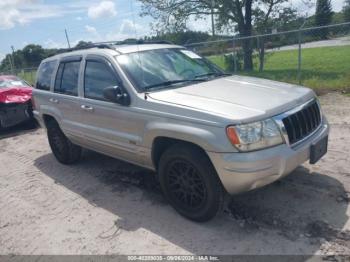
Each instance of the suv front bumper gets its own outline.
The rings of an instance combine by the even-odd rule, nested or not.
[[[291,172],[301,164],[310,159],[310,146],[328,135],[329,131],[329,125],[325,117],[324,118],[320,128],[313,134],[310,137],[294,148],[291,147],[286,144],[282,144],[274,147],[257,151],[244,153],[240,152],[232,153],[221,153],[207,152],[215,168],[224,187],[228,193],[233,194],[247,191],[258,188],[271,183],[285,176]]]

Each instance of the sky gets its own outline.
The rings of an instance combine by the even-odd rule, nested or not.
[[[0,0],[0,32],[1,36],[0,47],[0,62],[5,54],[11,52],[11,45],[15,49],[20,49],[30,43],[39,44],[47,48],[54,48],[67,47],[67,41],[65,35],[65,28],[67,31],[71,46],[73,46],[80,40],[98,42],[116,40],[122,40],[126,38],[138,38],[143,36],[152,34],[151,25],[152,19],[149,17],[140,17],[141,6],[140,2],[136,0]],[[194,30],[203,31],[210,31],[210,26],[209,18],[207,21],[196,21],[192,18],[189,23],[189,28]],[[332,0],[333,9],[337,11],[341,10],[344,0]],[[301,10],[305,8],[302,3],[303,0],[290,0],[289,4],[293,5]]]

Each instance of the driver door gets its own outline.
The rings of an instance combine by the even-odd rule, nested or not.
[[[141,140],[142,131],[141,124],[138,120],[131,107],[108,101],[104,98],[103,91],[106,87],[117,86],[122,87],[122,83],[116,71],[108,60],[102,57],[89,55],[85,60],[83,76],[83,97],[80,109],[83,117],[81,121],[85,139],[86,146],[93,150],[134,163],[141,164],[140,149],[139,145]]]

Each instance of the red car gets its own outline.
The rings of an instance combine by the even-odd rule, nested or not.
[[[28,121],[32,119],[32,107],[31,103],[32,91],[32,87],[28,83],[21,79],[16,76],[8,75],[0,75],[0,130],[9,127]]]

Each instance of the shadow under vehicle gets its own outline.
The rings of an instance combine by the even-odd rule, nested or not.
[[[131,232],[143,228],[176,245],[189,252],[196,254],[284,254],[288,253],[310,255],[318,251],[321,245],[326,242],[335,242],[339,245],[349,246],[350,240],[350,234],[341,230],[348,219],[346,212],[348,203],[336,201],[338,197],[346,193],[342,183],[336,179],[323,173],[315,173],[302,166],[298,168],[288,176],[279,181],[265,187],[232,197],[229,201],[228,206],[216,219],[204,224],[194,223],[179,216],[172,210],[163,196],[153,174],[143,168],[90,151],[84,151],[83,161],[73,166],[56,165],[52,154],[43,155],[35,160],[34,165],[44,174],[53,179],[57,183],[84,198],[94,206],[107,210],[116,216],[115,226],[117,234],[124,231]],[[277,244],[272,238],[277,235],[282,235],[283,240]],[[200,241],[201,245],[194,245],[193,241]],[[297,245],[302,247],[302,251],[298,250]]]

